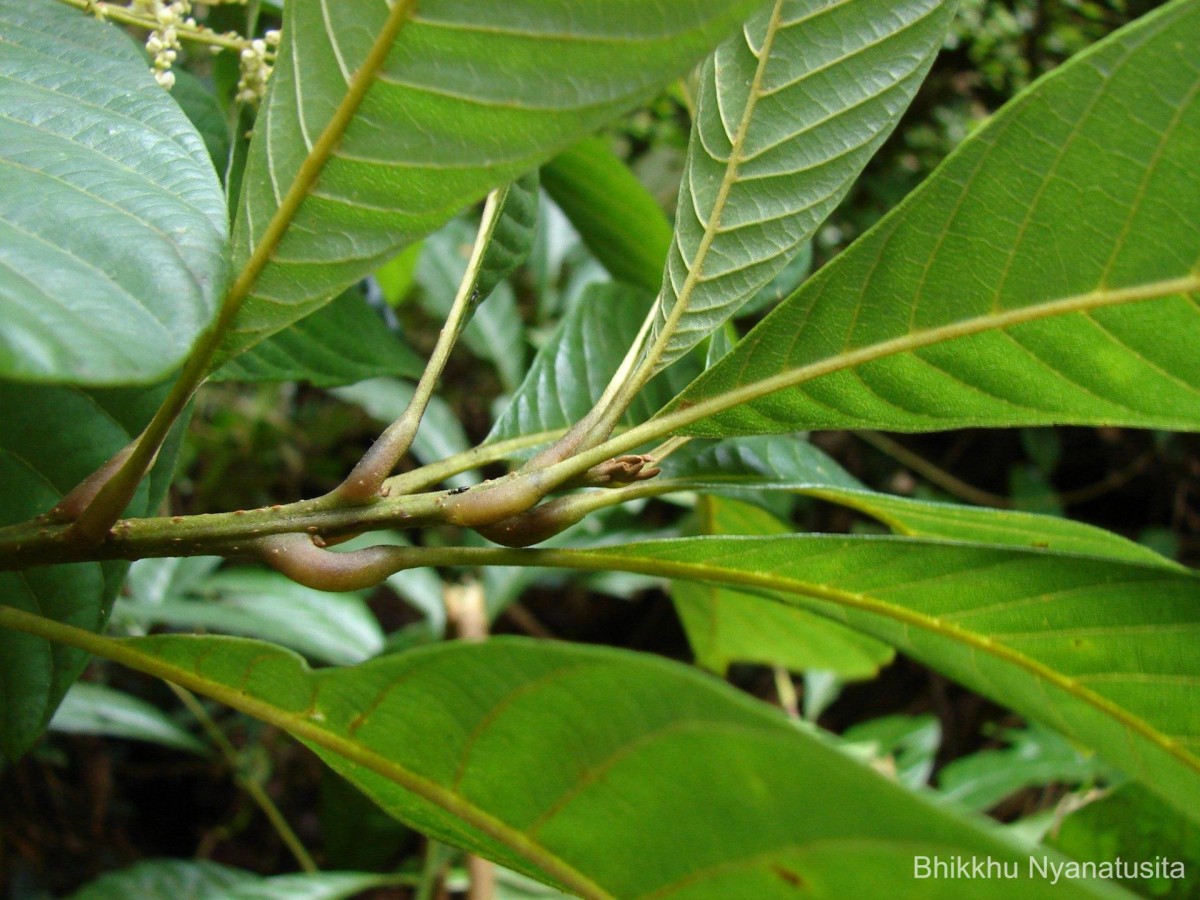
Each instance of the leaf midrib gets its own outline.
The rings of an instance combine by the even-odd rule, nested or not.
[[[762,82],[770,60],[775,37],[779,29],[784,0],[775,0],[774,5],[760,49],[754,76],[748,91],[745,106],[732,142],[728,161],[702,237],[683,284],[639,370],[648,376],[662,369],[661,361],[666,353],[679,322],[686,311],[696,284],[702,280],[700,276],[711,245],[720,231],[720,225],[729,196],[738,179],[739,170],[743,160],[743,150],[753,119],[758,100],[762,95]],[[671,282],[668,277],[664,283],[664,291],[658,298],[660,309],[665,297],[665,287]],[[719,109],[719,100],[715,98],[718,109],[715,113],[724,129],[724,119]],[[697,152],[709,153],[701,141],[697,141]],[[749,48],[749,38],[743,25],[742,36]],[[678,227],[674,244],[679,244]]]
[[[400,31],[410,20],[417,0],[395,0],[384,24],[330,119],[309,151],[254,248],[225,297],[215,331],[221,335],[229,328],[242,304],[252,291],[256,282],[270,261],[298,212],[322,173],[383,67]],[[252,232],[248,237],[253,246],[254,238]],[[297,86],[300,75],[296,72]]]
[[[844,590],[778,575],[725,569],[709,564],[626,556],[619,551],[548,550],[523,551],[534,556],[529,565],[590,570],[615,569],[654,576],[722,584],[751,590],[798,594],[882,617],[960,644],[1009,664],[1047,682],[1141,736],[1195,772],[1200,775],[1200,758],[1191,754],[1176,740],[1152,727],[1144,720],[1115,703],[1083,686],[1076,680],[985,635],[968,630],[939,618],[886,602],[868,594]],[[1121,560],[1120,565],[1148,568],[1161,575],[1161,570]],[[1015,552],[1014,548],[1005,546],[1003,550]]]
[[[462,795],[420,775],[355,742],[322,727],[303,713],[291,713],[230,685],[211,680],[191,668],[172,663],[140,650],[136,645],[142,638],[113,639],[10,607],[0,606],[0,623],[42,638],[54,645],[71,646],[203,694],[261,720],[279,726],[295,736],[377,773],[518,853],[586,900],[617,900],[612,895],[575,868],[524,833],[485,812]]]
[[[1115,290],[1100,289],[1002,312],[964,319],[850,350],[755,381],[666,413],[631,431],[605,446],[619,450],[627,446],[636,446],[650,437],[683,428],[737,406],[750,403],[772,393],[827,375],[943,342],[1060,316],[1118,306],[1128,303],[1156,300],[1200,291],[1200,272],[1184,276]]]

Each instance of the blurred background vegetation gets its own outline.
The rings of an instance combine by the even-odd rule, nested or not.
[[[46,739],[26,758],[0,770],[0,898],[67,896],[101,874],[151,857],[202,858],[264,874],[294,871],[306,862],[269,811],[275,808],[320,868],[401,872],[401,883],[363,896],[398,898],[452,896],[462,883],[462,860],[387,818],[284,734],[238,714],[173,694],[165,685],[114,667],[94,664]],[[482,597],[494,631],[610,644],[688,660],[692,655],[669,598],[653,582],[629,576],[552,576],[531,572],[448,573],[450,593],[431,571],[405,572],[377,590],[328,601],[268,573],[218,568],[215,560],[139,562],[113,620],[116,633],[166,627],[211,628],[287,641],[315,661],[343,664],[456,634],[455,603]],[[1119,532],[1193,566],[1200,561],[1200,450],[1195,436],[1117,429],[1058,428],[907,435],[820,433],[811,439],[869,487],[901,494],[1066,515]],[[846,685],[820,672],[789,674],[768,666],[734,665],[727,676],[742,688],[838,734],[877,766],[909,784],[929,784],[969,805],[1035,831],[1052,826],[1062,801],[1116,777],[1072,745],[900,658],[873,680]],[[1157,5],[1144,0],[963,0],[956,28],[907,116],[814,242],[811,267],[819,267],[903,198],[969,133],[1012,96],[1079,50]],[[339,481],[404,398],[403,381],[377,380],[335,390],[297,383],[214,384],[197,399],[169,506],[178,514],[252,507],[321,494]],[[481,441],[550,327],[586,285],[606,277],[561,214],[547,204],[534,254],[510,285],[485,306],[447,371],[442,396],[413,455],[432,462]],[[365,297],[420,357],[431,349],[470,225],[457,221],[362,287]],[[687,138],[687,89],[681,86],[613,128],[611,142],[671,215]],[[590,540],[688,528],[691,508],[654,500],[637,508],[613,510],[580,530]],[[873,527],[846,510],[803,501],[784,511],[801,530],[845,532]],[[237,63],[198,56],[188,68],[228,96]],[[496,897],[555,896],[503,875]],[[798,263],[776,287],[779,296],[804,277],[811,266]],[[737,324],[742,332],[770,307],[769,296]],[[432,544],[458,536],[433,532],[409,537]],[[263,28],[271,25],[272,6],[263,3]],[[245,15],[215,6],[215,16]]]

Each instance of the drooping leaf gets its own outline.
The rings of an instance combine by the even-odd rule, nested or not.
[[[261,381],[305,381],[320,387],[338,386],[383,376],[419,378],[425,364],[410,347],[393,334],[357,291],[351,289],[312,315],[275,334],[227,363],[211,376],[212,380]]]
[[[205,754],[208,748],[201,741],[152,704],[124,692],[103,685],[81,682],[77,682],[68,690],[48,726],[51,731],[109,736],[146,741],[194,753]]]
[[[890,647],[820,616],[764,598],[719,586],[680,581],[672,583],[671,596],[698,664],[723,676],[732,662],[755,663],[783,667],[795,673],[815,668],[833,672],[845,680],[869,678],[894,657]],[[760,509],[733,501],[708,497],[696,504],[702,535],[767,535],[789,533],[792,529]]]
[[[195,586],[193,596],[165,599],[155,603],[117,601],[119,618],[144,625],[159,624],[188,629],[205,629],[272,640],[312,659],[337,665],[352,665],[381,652],[385,639],[377,620],[367,607],[361,593],[328,593],[305,587],[271,570],[247,567],[220,570]]]
[[[857,509],[884,523],[897,534],[954,541],[999,544],[1122,560],[1183,571],[1184,567],[1149,548],[1098,527],[1053,516],[916,500],[861,490],[807,488],[804,493]]]
[[[201,137],[169,95],[153,80],[141,51],[113,26],[60,4],[1,0],[0,13],[0,184],[0,377],[46,383],[93,385],[145,384],[160,380],[178,366],[214,314],[227,277],[225,198]]]
[[[897,534],[958,542],[999,544],[1129,561],[1186,571],[1184,567],[1146,547],[1098,527],[1053,516],[927,501],[870,491],[816,447],[801,438],[788,435],[760,435],[705,444],[697,441],[665,459],[661,479],[672,483],[674,489],[704,491],[762,504],[784,492],[794,492],[853,508],[881,522]]]
[[[124,661],[258,715],[290,731],[393,814],[430,835],[462,846],[584,897],[789,898],[801,885],[826,896],[863,896],[887,884],[891,896],[925,900],[929,886],[912,878],[914,854],[977,854],[1023,862],[1027,853],[977,822],[939,809],[786,722],[777,712],[681,665],[622,651],[498,637],[482,645],[452,644],[387,656],[353,668],[309,671],[298,657],[270,645],[238,639],[165,636],[97,642]],[[1100,881],[1050,884],[1023,877],[1018,884],[1024,898],[1115,896]],[[1014,881],[954,885],[953,897],[1011,897]]]
[[[1200,817],[1200,710],[1195,689],[1195,644],[1200,626],[1200,579],[1191,570],[1029,549],[904,538],[799,535],[781,537],[689,538],[583,551],[524,551],[528,564],[636,572],[730,586],[791,602],[872,635],[968,686],[1097,750],[1103,757],[1193,817]]]
[[[1115,774],[1095,755],[1081,749],[1050,730],[1035,724],[1023,729],[1004,729],[1000,734],[1008,747],[983,750],[951,761],[938,772],[938,789],[951,802],[983,812],[991,809],[1006,798],[1022,789],[1064,782],[1074,785],[1112,779]]]
[[[222,349],[229,356],[307,314],[498,185],[507,183],[645,98],[692,65],[757,5],[757,0],[697,0],[684,4],[648,4],[640,0],[571,0],[550,4],[537,0],[439,0],[386,4],[365,0],[346,0],[338,4],[296,3],[285,6],[281,52],[257,124],[234,234],[234,263],[242,275],[236,291],[250,295]]]
[[[161,401],[163,389],[82,389],[0,382],[0,508],[0,526],[24,522],[52,508],[73,487],[98,468],[142,430]],[[0,630],[0,753],[13,759],[26,751],[38,737],[69,686],[76,680],[87,660],[85,653],[21,633]],[[0,572],[0,603],[94,631],[102,629],[129,563],[110,561],[37,567],[18,572]],[[151,475],[140,487],[126,514],[145,515],[156,510],[167,490],[178,446],[179,431],[164,448]]]
[[[656,200],[601,138],[588,138],[551,160],[542,169],[542,184],[579,233],[587,247],[615,278],[648,291],[655,291],[659,288],[672,234],[671,226]]]
[[[1200,187],[1193,164],[1200,155],[1200,76],[1190,49],[1200,44],[1200,3],[1175,0],[1109,37],[1041,80],[980,128],[905,202],[780,306],[680,398],[690,420],[713,413],[686,430],[711,436],[809,428],[863,427],[905,431],[986,425],[1097,423],[1187,429],[1200,426],[1197,294],[1200,290]]]
[[[313,900],[342,900],[359,895],[364,891],[389,883],[389,877],[366,873],[332,872],[302,873],[268,877],[203,860],[152,859],[142,861],[126,869],[106,874],[71,896],[70,900],[175,900]]]
[[[741,32],[722,44],[703,69],[692,136],[680,194],[674,236],[651,335],[650,359],[657,371],[711,333],[774,277],[811,237],[897,123],[941,46],[957,3],[950,0],[868,0],[851,4],[835,0],[776,0],[750,19]]]
[[[617,368],[637,334],[650,303],[648,294],[623,284],[590,284],[540,350],[506,411],[500,416],[488,438],[492,441],[568,427],[588,412]],[[702,370],[698,362],[686,359],[648,384],[626,412],[625,422],[645,421]]]

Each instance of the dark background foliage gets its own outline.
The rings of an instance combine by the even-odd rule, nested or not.
[[[0,897],[29,898],[67,894],[99,874],[147,857],[203,857],[262,873],[293,871],[296,863],[220,758],[204,759],[137,742],[51,733],[25,759],[0,771]],[[1068,515],[1140,540],[1192,566],[1200,562],[1200,450],[1196,437],[1119,429],[1060,428],[1000,431],[978,430],[917,436],[822,433],[812,439],[867,484],[880,490]],[[965,0],[950,41],[906,118],[816,240],[817,265],[834,255],[921,181],[955,145],[1007,99],[1083,47],[1159,4],[1146,0]],[[358,408],[311,386],[210,386],[198,401],[171,504],[180,514],[249,507],[313,496],[333,487],[375,435],[379,426]],[[241,752],[242,775],[262,782],[323,868],[421,867],[424,841],[375,809],[288,738],[269,727],[213,707],[212,714]],[[535,585],[499,615],[493,630],[614,645],[688,659],[688,646],[668,598],[651,589],[562,581]],[[932,762],[936,770],[967,754],[1002,745],[1000,729],[1021,725],[1014,715],[901,658],[873,681],[847,687],[818,721],[838,734],[886,716],[932,717],[942,732]],[[613,134],[615,143],[669,211],[687,136],[682,93],[678,92],[629,117]],[[445,395],[473,442],[486,435],[502,384],[491,363],[461,349],[447,370]],[[144,697],[165,710],[179,709],[166,687],[136,674],[95,664],[87,676]],[[416,301],[389,310],[417,352],[429,350],[440,323]],[[844,509],[800,503],[793,514],[802,529],[839,532],[869,527]],[[1067,787],[1053,785],[1024,790],[991,810],[1004,821],[1052,807]],[[536,292],[537,274],[526,270],[514,279],[516,301],[535,338],[548,314]],[[731,672],[733,682],[769,702],[780,702],[779,683],[770,669],[740,665]],[[382,591],[368,600],[388,633],[414,623],[417,614]],[[675,523],[683,513],[675,506],[653,503],[627,522],[642,528]],[[211,73],[218,84],[230,81],[224,60]],[[907,751],[902,745],[890,757],[902,769]],[[409,897],[407,888],[393,888],[377,896]]]

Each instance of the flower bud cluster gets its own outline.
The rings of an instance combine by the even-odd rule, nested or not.
[[[152,72],[159,84],[168,89],[174,85],[175,75],[171,70],[181,48],[179,33],[180,29],[195,30],[198,26],[191,14],[191,0],[134,0],[130,9],[153,18],[157,24],[146,41],[146,50],[153,58]]]
[[[264,96],[267,82],[271,73],[272,65],[280,39],[280,32],[276,30],[268,30],[262,38],[253,39],[240,51],[240,76],[237,88],[236,100],[245,103],[256,103]]]

